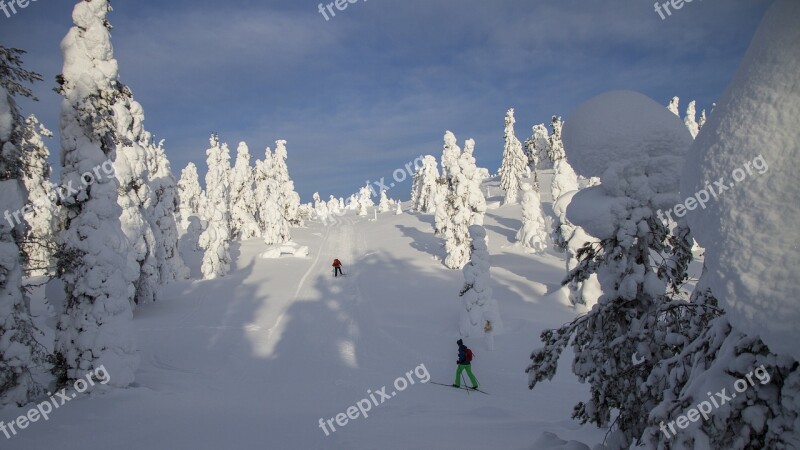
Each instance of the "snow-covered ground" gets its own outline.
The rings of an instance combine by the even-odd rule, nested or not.
[[[602,441],[603,431],[571,421],[572,406],[588,392],[569,372],[570,357],[564,358],[556,380],[530,392],[524,370],[541,331],[565,323],[576,315],[559,290],[565,263],[561,254],[529,255],[512,244],[522,216],[519,205],[496,208],[498,197],[490,199],[485,223],[492,261],[492,285],[505,325],[505,334],[495,337],[495,351],[488,351],[481,340],[465,340],[475,353],[474,372],[487,395],[421,382],[426,372],[434,382],[452,384],[455,369],[463,274],[444,267],[442,241],[432,234],[433,215],[383,213],[376,222],[349,213],[324,226],[317,222],[293,231],[294,241],[311,249],[308,258],[261,259],[266,246],[261,239],[232,244],[233,265],[230,275],[215,280],[178,282],[167,287],[162,301],[138,307],[135,320],[142,360],[134,387],[91,397],[79,397],[54,410],[48,421],[33,423],[2,444],[3,449],[87,448],[146,449],[487,449],[567,448],[542,432],[553,432],[563,439],[594,443]],[[416,369],[415,384],[341,428],[334,418],[384,386],[392,393],[394,380]],[[27,408],[3,408],[0,419],[7,423],[27,412]],[[344,262],[345,278],[333,278],[330,262],[336,257]],[[194,279],[200,276],[200,258],[186,255]],[[327,436],[318,423],[333,418],[336,431]],[[551,198],[544,194],[544,209],[551,209]]]

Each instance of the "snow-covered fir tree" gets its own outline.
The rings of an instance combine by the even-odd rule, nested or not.
[[[458,165],[458,161],[462,152],[461,148],[457,144],[457,140],[454,134],[450,131],[446,131],[444,138],[444,145],[441,160],[442,167],[441,176],[437,181],[437,188],[434,194],[434,209],[435,215],[434,230],[435,234],[446,238],[448,228],[450,227],[451,216],[448,210],[447,204],[449,197],[452,192],[452,171],[453,167]]]
[[[329,214],[336,215],[340,215],[342,211],[341,205],[339,199],[337,199],[332,195],[330,195],[327,204]]]
[[[21,135],[20,147],[23,167],[23,183],[28,193],[28,202],[33,208],[23,214],[28,228],[21,246],[21,250],[24,257],[24,272],[29,276],[38,276],[54,274],[55,269],[55,261],[58,208],[56,202],[57,194],[50,178],[52,170],[48,161],[50,153],[42,137],[52,137],[52,133],[40,123],[35,116],[31,115],[25,121],[25,127]]]
[[[529,161],[524,152],[520,141],[516,138],[514,128],[515,121],[514,114],[514,108],[508,110],[505,119],[505,123],[504,138],[505,142],[502,162],[499,172],[501,180],[500,186],[505,192],[505,204],[516,204],[518,200],[518,193],[521,181],[527,174]]]
[[[220,145],[218,135],[212,135],[210,139],[210,148],[206,151],[208,169],[206,180],[207,204],[205,208],[208,224],[207,228],[200,237],[199,245],[204,249],[204,254],[201,268],[205,279],[212,279],[227,275],[230,269],[231,259],[229,248],[231,238],[229,205],[230,201],[230,156],[227,144]]]
[[[256,219],[257,212],[255,194],[253,187],[253,170],[251,166],[251,156],[246,142],[241,142],[237,149],[237,158],[231,174],[230,202],[231,206],[231,231],[233,239],[240,239],[244,240],[259,236],[261,231]]]
[[[381,213],[390,211],[391,207],[391,205],[385,190],[381,190],[379,203],[378,206],[378,212],[382,212]]]
[[[412,209],[421,213],[429,214],[435,212],[435,200],[436,192],[439,187],[437,183],[439,176],[438,164],[435,157],[427,154],[423,159],[422,166],[418,167],[413,177],[412,194]]]
[[[497,302],[494,298],[491,286],[490,269],[490,258],[486,241],[486,231],[481,225],[471,225],[468,230],[471,250],[469,263],[463,267],[465,283],[460,293],[465,307],[460,320],[460,332],[463,337],[484,337],[488,349],[492,350],[494,346],[494,336],[503,331],[503,323],[500,316]]]
[[[695,138],[699,132],[700,127],[696,120],[697,115],[696,112],[696,103],[693,99],[687,106],[686,115],[684,119],[685,124],[689,130],[693,138]]]
[[[528,166],[533,175],[534,179],[533,189],[538,192],[539,188],[538,184],[539,180],[538,175],[538,170],[546,168],[543,163],[550,162],[548,158],[550,146],[550,140],[548,128],[543,124],[537,124],[532,127],[532,136],[525,141],[525,149],[528,159]]]
[[[136,290],[133,282],[140,279],[140,266],[130,264],[131,245],[122,229],[119,196],[127,196],[128,190],[121,187],[117,177],[95,177],[90,189],[80,189],[77,195],[68,191],[62,201],[67,225],[59,235],[59,274],[66,287],[66,308],[59,320],[56,332],[54,372],[61,387],[102,366],[113,375],[108,385],[125,387],[132,383],[139,358],[132,323],[132,303]],[[120,157],[119,146],[128,144],[124,135],[119,135],[121,119],[116,109],[131,101],[130,92],[117,79],[117,63],[111,51],[110,26],[106,18],[111,8],[106,0],[78,1],[73,13],[74,24],[61,43],[65,61],[62,74],[58,77],[60,93],[64,96],[61,113],[62,185],[84,186],[86,170],[94,167],[111,168],[111,158]]]
[[[672,98],[667,106],[667,109],[671,112],[678,117],[680,117],[679,104],[679,97],[676,96],[672,97]]]
[[[156,265],[159,275],[159,283],[163,285],[173,281],[188,278],[189,270],[185,265],[179,250],[179,235],[176,214],[180,203],[177,185],[168,160],[163,147],[163,140],[156,145],[152,144],[149,133],[146,133],[148,144],[146,145],[148,157],[148,175],[150,188],[153,198],[146,205],[146,214],[155,238],[156,245],[155,250]]]
[[[666,339],[661,318],[668,313],[672,300],[667,294],[667,285],[678,286],[686,279],[686,268],[692,257],[684,235],[680,245],[672,245],[669,231],[656,216],[656,210],[668,208],[679,202],[678,184],[683,158],[691,144],[691,137],[680,119],[669,114],[659,105],[641,94],[630,92],[612,92],[592,99],[572,114],[570,150],[575,152],[584,173],[603,173],[603,184],[580,191],[571,201],[568,214],[574,224],[592,226],[586,230],[597,237],[601,243],[589,243],[579,251],[580,263],[569,276],[576,281],[586,281],[593,272],[597,274],[603,293],[596,304],[588,313],[557,329],[544,331],[541,336],[544,347],[534,350],[528,370],[530,388],[553,377],[562,351],[571,341],[574,354],[573,374],[589,383],[590,397],[576,406],[572,417],[604,428],[616,423],[605,442],[607,448],[626,449],[641,436],[655,398],[643,398],[639,388],[646,380],[653,365],[674,355],[674,346]],[[626,147],[620,147],[614,133],[629,132],[638,139],[629,139]],[[665,270],[660,261],[678,261],[676,270]],[[597,148],[613,149],[602,155],[597,154]],[[620,115],[609,114],[608,110],[625,112]]]
[[[285,213],[286,209],[280,205],[281,199],[286,193],[276,176],[275,163],[276,159],[270,148],[266,148],[265,159],[261,161],[257,161],[254,173],[256,190],[256,200],[258,204],[257,213],[257,219],[266,245],[282,244],[290,241],[290,224]],[[298,219],[302,221],[301,207],[297,208]],[[309,206],[309,218],[313,208]]]
[[[403,215],[402,202],[398,201],[396,204],[396,208],[395,213],[397,215]]]
[[[24,175],[27,171],[38,172],[37,168],[26,168],[20,164],[24,144],[19,141],[23,129],[29,126],[23,118],[14,99],[15,95],[32,98],[32,93],[25,84],[41,80],[41,76],[23,69],[21,57],[23,51],[0,46],[0,210],[6,211],[6,216],[0,220],[0,406],[11,404],[22,406],[40,396],[44,390],[34,378],[33,371],[45,361],[45,348],[36,341],[37,331],[28,310],[23,292],[21,252],[19,246],[25,232],[25,222],[13,218],[13,212],[21,211],[25,205],[27,195],[22,176],[33,177],[35,173]]]
[[[199,183],[199,177],[195,163],[190,163],[181,171],[181,177],[178,183],[180,205],[179,210],[180,222],[183,229],[188,229],[189,223],[190,216],[204,217],[204,207],[206,203],[205,193],[203,192]]]
[[[551,127],[552,131],[549,139],[548,158],[551,163],[555,166],[556,163],[566,158],[564,146],[562,139],[562,131],[564,123],[559,116],[553,116],[551,122]]]
[[[483,225],[483,219],[486,209],[485,199],[480,185],[482,178],[476,166],[473,154],[475,143],[471,138],[465,142],[464,150],[448,169],[449,179],[448,193],[445,203],[445,210],[448,216],[444,236],[447,255],[444,262],[447,267],[453,269],[461,269],[469,260],[470,245],[469,226],[474,225]]]
[[[517,234],[516,239],[524,248],[534,252],[543,252],[547,247],[547,234],[544,216],[539,195],[529,183],[523,183],[522,188],[523,193],[522,204],[522,226]]]
[[[554,163],[554,175],[551,184],[551,194],[554,202],[564,193],[574,191],[579,189],[578,178],[573,169],[566,159],[562,159]]]
[[[368,183],[366,186],[360,189],[357,202],[358,215],[363,217],[367,216],[369,212],[369,208],[374,206],[374,203],[372,199],[374,192],[371,186]]]
[[[288,155],[286,147],[287,142],[284,140],[277,140],[273,160],[272,172],[276,183],[277,195],[277,202],[285,219],[288,221],[291,226],[303,226],[298,213],[300,205],[300,196],[295,190],[294,184],[289,174],[287,163],[287,159]]]

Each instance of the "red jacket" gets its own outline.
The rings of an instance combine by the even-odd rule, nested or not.
[[[336,267],[341,267],[342,264],[341,263],[338,259],[335,259],[333,263],[333,266]]]

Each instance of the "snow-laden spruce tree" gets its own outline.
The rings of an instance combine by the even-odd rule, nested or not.
[[[463,267],[465,283],[460,293],[465,307],[460,320],[460,332],[463,337],[484,337],[488,350],[494,350],[494,335],[503,332],[503,323],[500,316],[497,302],[493,296],[490,274],[490,258],[486,241],[486,231],[481,225],[473,225],[468,228],[471,249],[469,263]]]
[[[676,96],[672,97],[672,98],[667,106],[667,109],[671,112],[678,117],[680,117],[679,104],[679,97]]]
[[[413,210],[422,213],[428,214],[435,212],[435,197],[438,186],[437,181],[439,177],[438,163],[435,157],[427,154],[423,159],[422,166],[417,169],[413,177],[412,196],[411,202]]]
[[[447,267],[453,269],[461,269],[469,261],[470,243],[469,226],[474,225],[483,225],[483,220],[486,209],[485,198],[480,188],[482,176],[476,166],[473,154],[475,143],[471,138],[465,142],[464,150],[448,169],[450,183],[445,208],[448,218],[444,236],[447,255],[444,262]]]
[[[706,111],[704,108],[701,112],[700,116],[697,123],[698,125],[698,133],[699,135],[699,130],[702,130],[707,121]]]
[[[185,265],[179,250],[179,235],[176,214],[179,207],[178,188],[168,160],[163,147],[163,140],[156,145],[152,141],[149,133],[145,133],[148,142],[146,146],[148,157],[148,174],[150,189],[153,197],[146,205],[146,214],[155,238],[155,255],[160,285],[166,284],[176,280],[185,279],[189,276],[189,269]]]
[[[256,201],[258,205],[257,212],[257,219],[266,245],[282,244],[290,241],[290,224],[286,217],[284,208],[280,206],[281,196],[285,194],[275,176],[275,157],[270,148],[266,148],[265,159],[257,162],[254,172]],[[298,217],[300,217],[300,210],[298,206]]]
[[[210,139],[210,148],[206,151],[208,169],[206,180],[207,204],[205,208],[208,225],[206,229],[200,237],[199,245],[205,250],[201,268],[205,279],[212,279],[227,275],[230,269],[231,260],[229,248],[231,238],[229,205],[230,199],[230,154],[227,144],[220,145],[218,135],[212,135]]]
[[[523,193],[522,204],[522,226],[518,232],[516,237],[517,241],[526,249],[536,253],[543,252],[547,247],[547,234],[544,216],[539,195],[529,183],[523,183],[522,188]]]
[[[357,202],[358,204],[358,215],[364,217],[368,215],[369,208],[374,206],[374,203],[372,199],[374,192],[371,186],[368,183],[366,186],[360,189]]]
[[[695,138],[699,132],[700,128],[696,120],[697,115],[696,110],[696,101],[692,100],[687,106],[686,115],[684,119],[685,124],[689,130],[693,138]]]
[[[396,206],[395,215],[401,215],[403,214],[402,203],[403,202],[397,201]]]
[[[233,239],[240,239],[244,240],[259,236],[261,231],[256,219],[257,212],[255,194],[253,186],[253,171],[251,167],[251,156],[246,142],[241,142],[237,149],[237,158],[231,174],[230,200],[231,206],[231,231]]]
[[[379,203],[378,206],[378,212],[382,212],[381,213],[390,211],[391,207],[391,205],[385,190],[381,190]]]
[[[561,119],[561,117],[553,116],[551,122],[551,126],[552,132],[549,138],[548,158],[554,167],[556,163],[566,158],[564,146],[562,139],[562,131],[564,123]]]
[[[312,197],[314,204],[314,208],[315,214],[318,220],[324,224],[328,224],[329,210],[326,202],[322,201],[321,197],[318,192],[315,192]]]
[[[532,127],[532,136],[525,141],[525,149],[528,160],[528,166],[533,175],[534,179],[533,189],[539,191],[538,181],[539,183],[538,173],[539,169],[548,168],[542,163],[549,162],[548,157],[550,146],[549,132],[547,128],[544,124],[537,124]]]
[[[28,193],[28,201],[32,208],[24,213],[24,219],[28,226],[21,248],[24,259],[24,272],[29,276],[40,276],[53,274],[55,270],[55,261],[58,208],[56,202],[57,195],[51,180],[51,167],[48,161],[50,153],[42,137],[53,137],[52,133],[40,123],[34,115],[30,115],[25,121],[25,127],[21,134],[20,148],[23,168],[23,183]]]
[[[117,63],[113,56],[107,15],[111,8],[106,0],[78,1],[72,15],[74,24],[61,43],[65,63],[58,79],[63,99],[61,113],[61,185],[77,187],[78,194],[67,191],[62,203],[67,224],[59,236],[58,272],[66,287],[65,310],[59,320],[56,332],[54,372],[60,385],[64,386],[102,366],[112,375],[109,385],[124,387],[132,383],[139,360],[132,323],[132,303],[135,293],[134,283],[140,276],[140,266],[128,257],[131,252],[131,244],[122,230],[119,196],[127,192],[113,176],[96,177],[88,189],[83,183],[88,180],[87,172],[96,167],[111,168],[111,158],[120,158],[119,145],[125,145],[125,137],[118,134],[120,130],[119,115],[127,110],[120,107],[130,100],[130,92],[117,79]]]
[[[330,195],[327,204],[329,214],[336,215],[340,215],[342,212],[342,208],[339,199],[337,199],[332,195]]]
[[[36,340],[37,331],[28,310],[22,284],[22,264],[19,245],[25,232],[25,223],[13,217],[13,213],[22,210],[26,202],[26,192],[23,179],[37,175],[25,172],[36,172],[37,168],[26,168],[20,164],[23,145],[18,139],[23,135],[22,130],[29,126],[24,120],[12,96],[17,95],[33,98],[31,91],[24,84],[41,80],[41,76],[22,68],[21,56],[23,51],[0,46],[0,210],[8,212],[0,221],[0,406],[11,404],[21,406],[35,399],[43,393],[43,388],[34,380],[33,371],[45,361],[45,349]]]
[[[603,427],[614,425],[606,442],[607,448],[626,449],[641,436],[651,409],[657,399],[643,397],[639,389],[646,381],[653,365],[674,355],[674,343],[665,337],[662,318],[670,312],[671,301],[667,294],[667,284],[674,285],[685,280],[685,259],[691,260],[691,252],[685,253],[686,245],[672,246],[668,230],[657,217],[657,211],[669,209],[680,201],[678,183],[684,158],[693,139],[681,120],[650,99],[636,92],[622,91],[606,93],[590,100],[575,111],[568,121],[568,131],[565,136],[578,171],[587,176],[602,175],[602,184],[581,191],[572,198],[567,211],[570,222],[583,227],[601,242],[589,244],[579,251],[580,263],[569,276],[583,282],[593,273],[597,274],[603,294],[590,311],[558,329],[543,332],[541,337],[544,347],[534,350],[528,370],[530,388],[553,377],[562,351],[571,342],[574,354],[573,373],[589,384],[590,397],[575,406],[573,417]],[[667,271],[660,265],[662,260],[670,260],[675,249],[681,258],[680,270]]]
[[[438,186],[434,195],[434,209],[435,214],[434,231],[436,235],[446,238],[448,229],[451,225],[451,215],[448,209],[447,203],[452,191],[452,168],[457,165],[462,152],[461,148],[457,144],[457,140],[454,134],[447,130],[444,137],[444,146],[441,161],[442,169],[441,176],[437,181]]]
[[[204,207],[206,203],[205,193],[203,192],[199,183],[199,177],[195,163],[190,163],[181,171],[181,177],[178,183],[180,205],[179,210],[180,222],[183,229],[188,229],[189,223],[190,216],[204,217]]]
[[[273,160],[273,177],[276,182],[277,195],[277,201],[283,215],[290,225],[296,227],[304,225],[299,217],[300,197],[295,190],[294,184],[289,174],[287,163],[287,159],[288,155],[286,147],[287,142],[284,140],[277,140]]]
[[[557,201],[560,196],[564,193],[579,190],[578,177],[566,158],[555,162],[554,167],[554,175],[551,184],[551,193],[553,202]]]
[[[518,193],[521,181],[527,174],[529,161],[524,152],[520,141],[516,138],[514,128],[515,120],[513,107],[507,111],[505,118],[505,123],[504,138],[505,142],[502,162],[499,172],[501,180],[500,186],[505,192],[505,204],[516,204],[518,200]]]

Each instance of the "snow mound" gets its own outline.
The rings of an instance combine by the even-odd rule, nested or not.
[[[589,450],[590,447],[578,441],[566,441],[560,438],[556,434],[549,432],[543,432],[531,448],[539,450]]]
[[[775,3],[765,16],[736,75],[697,139],[687,160],[681,193],[688,198],[723,176],[726,185],[734,184],[735,170],[747,176],[704,208],[689,212],[688,219],[697,241],[706,248],[707,280],[712,290],[724,306],[733,325],[746,333],[759,336],[776,352],[786,352],[800,360],[800,348],[796,344],[800,334],[800,257],[798,250],[800,215],[800,188],[796,180],[795,167],[800,157],[800,91],[796,77],[800,70],[800,5],[797,1],[782,0]],[[751,169],[759,156],[769,168],[762,172]]]
[[[277,259],[286,256],[301,258],[306,258],[309,253],[309,246],[300,246],[294,243],[289,243],[285,244],[272,246],[260,255],[260,259]]]
[[[681,120],[661,105],[643,94],[632,91],[612,91],[594,97],[582,105],[570,115],[564,126],[563,140],[570,163],[577,172],[586,177],[601,177],[611,164],[616,162],[637,163],[644,163],[653,158],[669,155],[683,157],[691,145],[692,139],[688,130]]]

